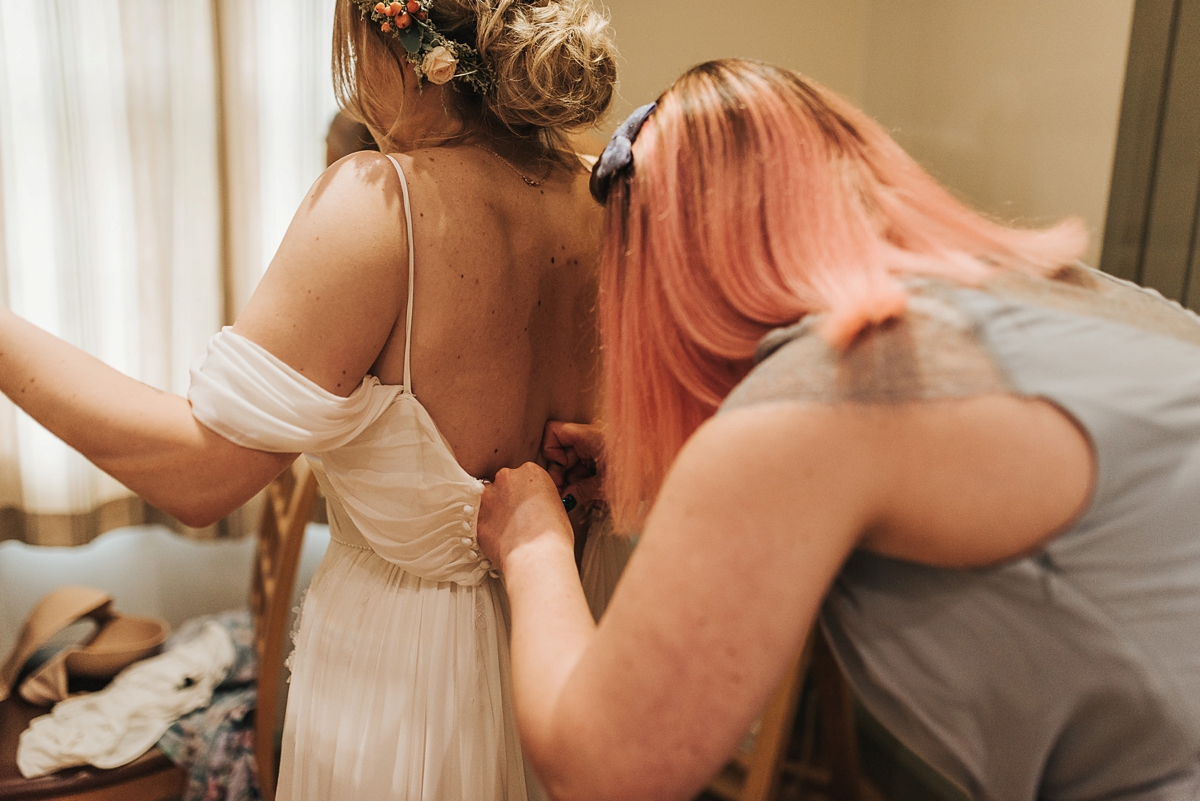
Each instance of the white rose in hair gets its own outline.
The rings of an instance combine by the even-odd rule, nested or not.
[[[427,80],[434,84],[445,84],[455,76],[458,62],[454,54],[444,46],[438,46],[431,50],[425,57],[421,65],[421,69]]]

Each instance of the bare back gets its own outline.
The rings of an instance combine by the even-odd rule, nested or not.
[[[462,467],[474,477],[491,477],[497,469],[535,459],[546,419],[585,421],[593,417],[598,359],[594,318],[601,210],[587,194],[587,170],[556,165],[544,182],[530,187],[511,164],[480,148],[458,145],[394,156],[407,181],[412,211],[414,256],[412,390],[438,426]],[[347,397],[369,373],[387,385],[403,383],[409,247],[400,179],[390,159],[373,153],[348,156],[325,172],[302,205],[275,258],[234,328],[328,391]]]
[[[600,210],[587,193],[587,171],[557,166],[540,186],[530,186],[506,163],[484,150],[462,147],[422,151],[400,161],[409,182],[413,207],[415,272],[412,358],[413,389],[468,472],[481,477],[493,475],[497,469],[536,459],[546,419],[587,420],[592,418],[597,371],[595,316]],[[403,372],[404,318],[401,314],[372,371],[385,383],[399,383]]]

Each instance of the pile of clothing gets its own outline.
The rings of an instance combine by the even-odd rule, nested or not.
[[[21,736],[17,757],[18,766],[27,779],[86,763],[106,770],[132,762],[156,745],[188,774],[185,801],[256,801],[260,798],[253,747],[257,670],[252,617],[247,609],[193,619],[167,638],[165,622],[152,648],[124,649],[127,666],[120,668],[122,648],[107,632],[113,631],[113,621],[124,621],[124,629],[132,630],[129,620],[111,609],[111,598],[85,588],[67,588],[67,592],[47,597],[26,623],[21,641],[1,670],[6,695],[23,662],[55,632],[78,619],[91,616],[100,626],[88,643],[59,650],[20,684],[20,694],[34,704],[54,704],[49,713],[35,719]],[[67,695],[68,676],[99,660],[120,671],[99,691]],[[142,658],[161,644],[162,653]]]

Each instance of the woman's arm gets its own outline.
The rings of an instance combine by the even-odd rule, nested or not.
[[[598,627],[589,618],[565,548],[569,542],[552,480],[532,466],[500,473],[484,497],[480,518],[480,543],[505,576],[511,605],[515,709],[526,750],[555,798],[688,799],[716,772],[765,705],[815,618],[819,603],[847,554],[857,545],[910,561],[953,567],[983,565],[1020,557],[1070,525],[1086,506],[1096,469],[1087,438],[1061,410],[1043,401],[1000,395],[907,404],[819,406],[784,403],[751,407],[715,418],[695,433],[673,464],[635,552]]]
[[[690,798],[716,772],[761,710],[800,646],[829,583],[874,514],[875,477],[882,477],[865,441],[850,430],[858,424],[855,415],[831,409],[798,414],[792,405],[730,413],[708,423],[691,439],[673,466],[632,558],[599,627],[593,625],[573,570],[569,537],[552,481],[531,467],[501,473],[485,498],[480,527],[482,541],[502,567],[513,611],[512,649],[516,711],[524,745],[555,798]]]
[[[235,328],[331,392],[346,396],[361,382],[393,327],[407,287],[407,272],[398,268],[407,253],[398,179],[390,163],[378,154],[360,154],[341,161],[320,177],[297,213],[274,260]],[[266,453],[237,446],[195,421],[186,398],[156,390],[116,371],[99,360],[5,310],[0,310],[0,390],[42,425],[149,502],[194,527],[214,522],[250,498],[294,459],[296,455]]]
[[[46,332],[5,309],[0,309],[0,390],[44,427],[152,504],[192,526],[205,526],[221,516],[210,511],[227,506],[231,509],[249,499],[294,459],[295,455],[269,454],[238,447],[197,423],[185,398],[157,390],[117,371],[91,355]]]

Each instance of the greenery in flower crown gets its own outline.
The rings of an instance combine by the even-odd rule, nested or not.
[[[385,35],[391,35],[401,43],[419,79],[424,79],[436,84],[446,83],[450,79],[461,80],[479,94],[486,94],[494,86],[494,77],[475,48],[447,37],[438,31],[428,15],[436,0],[409,0],[387,3],[370,0],[355,0],[365,18],[369,16]]]

